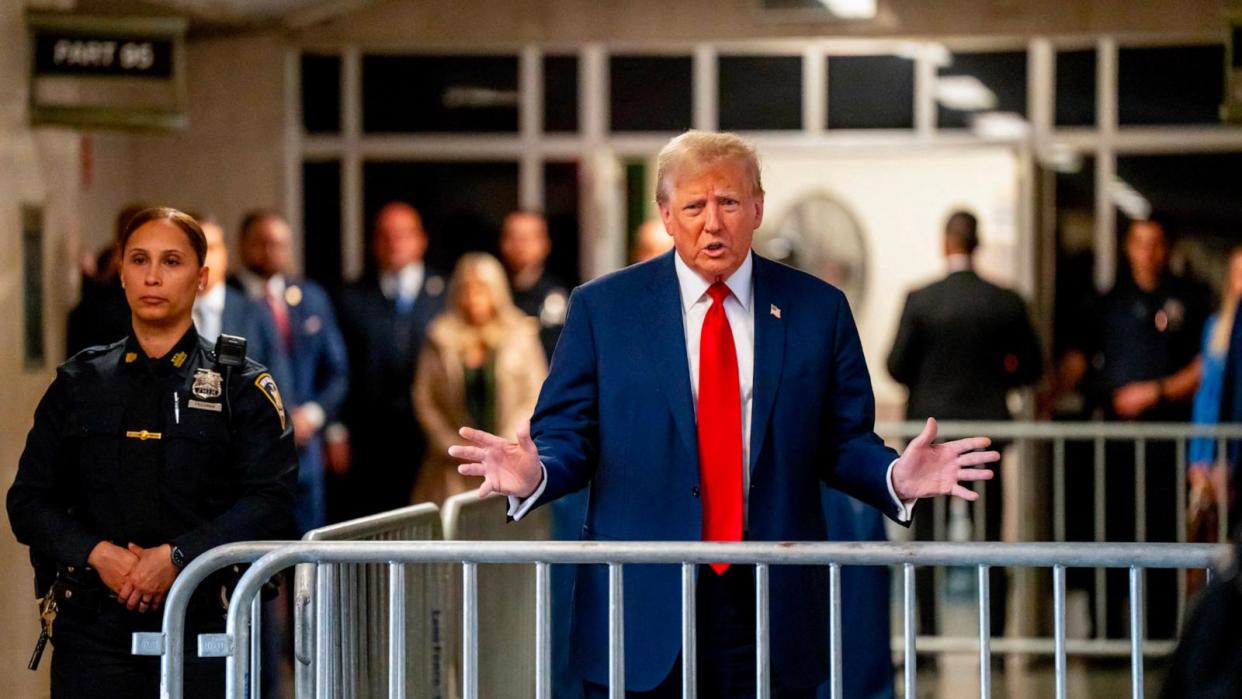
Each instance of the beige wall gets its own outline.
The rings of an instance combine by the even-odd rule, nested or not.
[[[755,0],[629,0],[603,3],[596,0],[388,0],[308,30],[300,37],[308,41],[389,43],[394,45],[443,46],[518,42],[659,41],[825,36],[928,36],[1066,34],[1109,32],[1138,33],[1220,33],[1223,29],[1220,0],[1186,0],[1177,3],[1124,0],[1046,0],[1038,3],[1019,0],[879,0],[879,17],[868,22],[776,22],[758,17]]]

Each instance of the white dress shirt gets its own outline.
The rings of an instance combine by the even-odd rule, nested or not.
[[[425,275],[425,265],[422,261],[409,264],[395,272],[385,272],[380,275],[380,284],[383,295],[390,300],[395,300],[399,297],[406,297],[412,305],[416,301],[422,288]]]
[[[742,456],[743,500],[744,529],[748,522],[748,499],[750,483],[750,443],[753,395],[754,357],[753,253],[748,255],[741,265],[725,282],[732,294],[724,299],[724,308],[734,342],[739,374],[739,386],[742,403]],[[713,302],[708,292],[710,283],[692,269],[675,253],[673,258],[680,291],[686,351],[696,419],[699,385],[699,360],[702,329],[705,317]],[[546,482],[546,469],[539,486],[533,494],[524,500],[509,496],[509,515],[516,520],[526,513],[543,492]],[[903,502],[897,498],[892,483],[892,472],[897,460],[889,464],[886,480],[890,496],[897,505],[899,521],[906,522],[910,519],[914,500]]]
[[[224,310],[226,294],[226,285],[219,282],[216,286],[198,296],[195,300],[192,312],[193,318],[198,334],[210,343],[214,343],[222,331],[222,317]]]

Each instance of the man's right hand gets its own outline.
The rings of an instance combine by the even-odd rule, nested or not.
[[[523,422],[518,431],[518,442],[512,442],[484,431],[462,426],[458,433],[472,444],[451,446],[448,451],[450,455],[466,462],[457,467],[460,474],[468,476],[482,477],[484,481],[477,492],[481,498],[494,493],[526,499],[539,487],[543,474],[537,450],[530,436],[529,422]]]
[[[131,571],[138,561],[138,556],[128,550],[105,541],[100,541],[92,550],[87,559],[87,564],[94,568],[105,585],[115,593],[119,592]]]

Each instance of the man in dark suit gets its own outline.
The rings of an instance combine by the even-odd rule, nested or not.
[[[339,320],[350,358],[350,389],[344,410],[344,424],[348,428],[349,458],[346,497],[338,517],[356,517],[410,505],[411,490],[426,448],[426,439],[413,411],[411,393],[417,361],[428,322],[442,310],[445,280],[422,262],[428,242],[419,213],[405,202],[391,202],[378,211],[371,244],[376,269],[343,289],[339,302]]]
[[[286,401],[294,402],[296,393],[287,355],[280,346],[274,320],[266,308],[252,301],[243,293],[225,283],[228,269],[228,252],[222,228],[214,218],[208,215],[195,216],[200,223],[208,243],[205,263],[208,268],[207,288],[198,294],[193,307],[193,318],[199,336],[214,343],[220,334],[240,336],[247,340],[247,356],[266,366],[279,387]]]
[[[337,420],[348,389],[348,359],[345,347],[328,294],[313,281],[291,277],[292,235],[288,222],[276,211],[260,209],[247,213],[241,222],[239,251],[243,265],[234,279],[252,300],[267,307],[273,318],[282,349],[289,356],[293,385],[289,388],[298,401],[291,405],[290,416],[299,457],[299,469],[296,514],[300,533],[322,526],[327,522],[322,428]]]
[[[982,279],[973,269],[973,256],[979,242],[976,216],[964,210],[952,213],[945,224],[943,248],[949,270],[948,276],[908,295],[887,365],[892,377],[908,387],[907,420],[922,420],[932,416],[960,420],[1009,420],[1008,391],[1036,382],[1043,372],[1040,346],[1022,298],[1018,294]],[[918,569],[920,623],[924,633],[936,633],[933,569]],[[1000,541],[1003,499],[1002,480],[996,479],[988,484],[984,515],[987,541]],[[1002,568],[991,569],[992,633],[1000,635],[1004,628],[1008,573]],[[915,540],[933,540],[935,527],[931,515],[917,519],[912,527]]]
[[[874,401],[858,335],[844,294],[818,279],[753,254],[750,242],[762,219],[764,198],[755,149],[736,135],[690,131],[670,141],[659,156],[657,202],[676,250],[596,280],[573,291],[566,323],[529,429],[520,431],[516,444],[468,427],[460,431],[469,444],[450,448],[464,474],[484,477],[480,493],[507,493],[513,517],[590,484],[590,501],[583,538],[603,540],[817,540],[826,536],[819,482],[828,482],[905,523],[916,498],[948,493],[969,499],[978,497],[958,481],[989,478],[990,471],[977,467],[1000,458],[995,452],[968,453],[990,443],[982,437],[934,446],[934,420],[900,458],[873,432]],[[754,696],[754,587],[750,567],[712,565],[699,569],[697,599],[699,688],[704,697]],[[680,696],[680,574],[677,566],[625,567],[625,683],[632,696]],[[806,697],[827,677],[827,570],[822,567],[775,567],[771,572],[771,667],[775,697]],[[588,696],[606,696],[608,583],[602,566],[580,566],[575,595],[574,648]]]

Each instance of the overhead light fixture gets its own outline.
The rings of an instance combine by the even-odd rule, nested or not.
[[[943,107],[963,111],[987,111],[995,109],[997,101],[995,94],[976,77],[968,75],[939,76],[936,81],[935,92],[935,98]]]
[[[972,116],[970,121],[972,132],[981,138],[992,140],[1020,140],[1026,138],[1029,132],[1029,123],[1019,114],[1015,112],[982,112]]]
[[[1040,148],[1037,155],[1041,165],[1056,172],[1070,174],[1081,171],[1083,159],[1081,153],[1068,144],[1052,142]]]
[[[1146,198],[1129,184],[1119,177],[1114,177],[1108,188],[1108,195],[1111,202],[1120,209],[1129,218],[1133,220],[1146,220],[1151,214],[1152,206]]]
[[[876,0],[817,0],[821,5],[836,17],[844,19],[870,19],[875,17],[877,13],[877,7]]]
[[[454,86],[446,89],[442,99],[444,107],[448,109],[473,108],[517,107],[518,102],[518,95],[516,91],[499,90],[487,88],[464,86]]]

